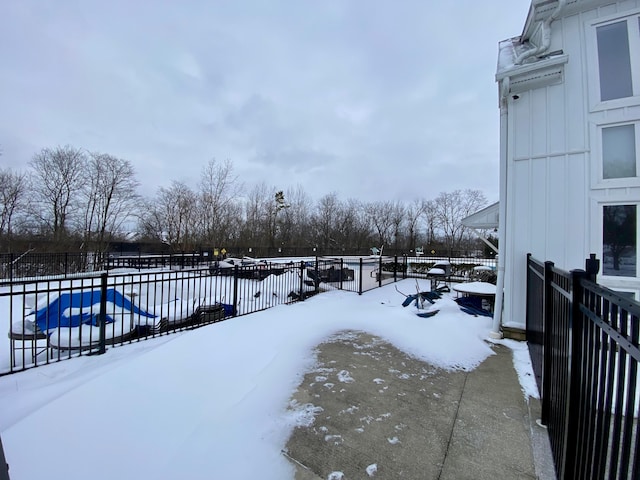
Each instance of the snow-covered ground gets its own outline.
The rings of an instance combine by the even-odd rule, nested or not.
[[[440,309],[434,317],[418,318],[416,306],[402,307],[403,296],[391,284],[360,295],[342,291],[327,292],[292,305],[283,305],[194,330],[107,350],[106,355],[77,358],[0,378],[0,430],[12,479],[64,478],[69,479],[173,479],[177,478],[280,479],[293,478],[293,470],[281,452],[294,426],[307,422],[314,409],[308,405],[289,405],[292,393],[315,362],[314,347],[337,332],[348,329],[365,331],[380,336],[411,355],[446,369],[473,369],[493,352],[485,340],[491,328],[491,319],[463,314],[449,295],[428,307]],[[502,341],[514,349],[514,360],[525,394],[537,396],[525,343]],[[400,291],[407,293],[429,289],[430,282],[410,279],[395,284]]]

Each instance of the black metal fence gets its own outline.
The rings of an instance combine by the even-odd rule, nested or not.
[[[8,253],[0,254],[0,284],[23,278],[37,278],[57,276],[69,276],[77,274],[98,271],[104,269],[103,257],[98,254],[82,252],[70,253],[41,253],[28,251],[22,254]]]
[[[527,259],[527,336],[532,361],[542,400],[542,422],[547,425],[558,478],[567,479],[590,479],[594,478],[631,479],[640,478],[640,438],[637,427],[640,399],[638,376],[640,329],[640,303],[594,282],[600,264],[593,254],[586,262],[585,270],[564,271],[555,267],[552,262],[540,262],[529,255]]]
[[[44,277],[6,282],[0,289],[0,331],[8,331],[9,349],[0,348],[0,375],[10,373],[77,356],[103,353],[107,347],[118,346],[182,330],[195,328],[236,316],[248,314],[285,303],[300,301],[313,294],[336,289],[361,293],[408,277],[429,278],[428,271],[438,260],[380,256],[366,257],[320,258],[290,261],[250,263],[240,261],[234,265],[213,261],[204,267],[194,260],[193,266],[181,262],[179,269],[104,271],[51,278]],[[466,258],[452,263],[443,280],[458,280],[473,271]]]
[[[0,285],[10,283],[15,280],[31,278],[69,278],[99,272],[121,269],[143,270],[164,268],[175,269],[206,267],[218,259],[213,252],[206,251],[173,253],[94,253],[88,252],[42,253],[29,251],[21,254],[9,253],[0,254]],[[438,256],[429,254],[422,256],[414,256],[400,255],[383,257],[385,264],[391,262],[396,258],[404,265],[406,271],[417,275],[425,274],[434,263],[445,260],[451,262],[455,275],[465,277],[474,266],[484,265],[496,268],[496,258],[482,258],[459,256]],[[324,256],[319,258],[343,258],[346,262],[353,263],[355,259],[362,258],[365,265],[376,262],[379,257],[341,255],[337,257]],[[271,261],[280,261],[284,257],[273,256]],[[313,255],[309,258],[317,257]]]
[[[186,253],[149,254],[136,253],[126,254],[118,254],[86,252],[49,253],[29,252],[21,254],[10,253],[0,254],[0,284],[6,284],[18,279],[33,278],[68,278],[88,273],[92,273],[117,269],[135,269],[139,270],[163,268],[194,268],[198,266],[206,266],[216,260],[209,252]]]
[[[9,349],[0,349],[0,374],[10,373],[76,356],[103,353],[107,346],[118,346],[182,330],[195,328],[229,318],[262,310],[280,304],[300,301],[319,290],[318,285],[307,276],[308,265],[303,262],[283,264],[237,265],[229,269],[203,268],[134,273],[102,274],[66,280],[15,281],[0,290],[0,307],[8,329]]]
[[[9,480],[9,467],[6,461],[6,460],[2,443],[1,438],[0,439],[0,480]]]

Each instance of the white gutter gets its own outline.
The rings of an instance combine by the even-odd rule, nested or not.
[[[558,5],[551,15],[541,23],[542,35],[542,40],[539,46],[533,48],[521,53],[515,60],[515,64],[519,65],[526,59],[533,56],[539,56],[549,49],[551,42],[551,31],[550,27],[552,22],[560,15],[566,4],[566,0],[558,0]]]

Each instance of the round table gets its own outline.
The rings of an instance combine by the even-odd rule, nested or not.
[[[490,305],[490,311],[493,311],[493,306],[495,299],[496,289],[496,285],[486,282],[469,282],[465,283],[457,284],[451,288],[457,292],[467,295],[487,298]]]

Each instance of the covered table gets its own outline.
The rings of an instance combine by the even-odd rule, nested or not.
[[[466,295],[479,297],[487,300],[492,312],[496,293],[496,285],[486,282],[469,282],[454,285],[453,290]]]

